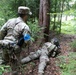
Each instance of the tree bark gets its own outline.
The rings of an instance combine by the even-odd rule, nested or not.
[[[43,0],[40,0],[40,5],[39,16],[39,25],[42,26],[43,26]]]
[[[49,33],[50,21],[50,15],[48,14],[50,11],[50,0],[40,0],[40,6],[39,19],[39,25],[42,27],[44,27],[44,30],[43,30],[45,42],[48,42],[49,38]]]
[[[55,0],[55,9],[54,20],[53,30],[57,29],[56,28],[56,19],[57,13],[56,15],[57,9],[57,0]]]
[[[64,9],[63,10],[64,4],[64,0],[63,0],[61,4],[61,13],[60,24],[60,28],[59,33],[61,33],[61,32],[62,20],[63,11]]]

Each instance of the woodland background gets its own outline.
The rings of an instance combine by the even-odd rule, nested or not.
[[[60,40],[61,50],[62,53],[56,58],[50,58],[50,63],[47,67],[45,71],[45,75],[76,75],[76,0],[0,0],[0,28],[8,19],[13,18],[18,16],[17,10],[19,6],[28,6],[31,10],[33,14],[31,15],[33,16],[29,16],[29,18],[27,22],[27,23],[29,26],[31,30],[31,32],[32,40],[35,44],[32,49],[35,49],[33,50],[32,51],[30,46],[30,52],[36,50],[40,45],[41,44],[44,42],[46,42],[50,40],[51,38],[56,37]],[[25,65],[24,69],[25,75],[37,75],[37,70],[38,62],[40,61],[36,60],[35,61],[28,63],[30,64]],[[10,71],[10,67],[7,65],[0,65],[0,75],[5,72],[9,72]],[[26,54],[27,56],[28,52],[26,49]]]

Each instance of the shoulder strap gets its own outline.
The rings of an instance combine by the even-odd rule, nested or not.
[[[24,39],[22,35],[21,35],[17,43],[17,45],[21,47],[23,45],[24,41]],[[19,24],[21,22],[16,23],[17,19],[15,20],[15,24],[14,28],[13,28],[14,30],[15,26]]]

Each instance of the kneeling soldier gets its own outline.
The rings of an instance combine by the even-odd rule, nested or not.
[[[2,46],[3,52],[3,58],[4,62],[3,63],[5,64],[9,62],[10,60],[11,64],[12,65],[10,65],[13,71],[15,71],[17,71],[15,70],[19,71],[19,66],[20,58],[20,54],[23,42],[24,44],[24,41],[26,45],[30,40],[30,31],[29,27],[25,22],[27,21],[28,17],[28,15],[31,15],[30,9],[29,8],[24,6],[20,6],[19,8],[18,6],[18,11],[19,17],[18,18],[14,18],[7,21],[2,27],[0,31],[0,46]],[[14,73],[13,75],[17,75],[18,71],[17,73],[15,72]]]

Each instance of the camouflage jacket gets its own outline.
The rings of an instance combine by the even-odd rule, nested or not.
[[[20,36],[26,34],[24,33],[29,33],[30,31],[30,30],[27,24],[23,21],[21,17],[17,17],[19,18],[14,18],[7,21],[2,27],[0,31],[0,40],[4,40],[6,42],[14,42],[14,43],[18,42],[18,40]]]

